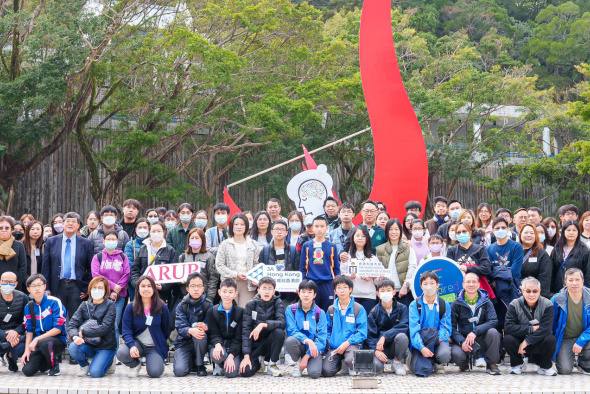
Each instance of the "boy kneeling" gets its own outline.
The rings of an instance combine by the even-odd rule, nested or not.
[[[403,365],[405,362],[409,341],[408,335],[409,315],[407,307],[394,299],[395,293],[395,285],[393,281],[386,279],[378,283],[377,288],[377,293],[380,299],[380,303],[376,305],[368,315],[368,333],[367,342],[368,349],[375,349],[375,361],[377,372],[382,372],[384,369],[384,364],[389,360],[393,360],[392,367],[396,375],[406,375],[406,371]]]
[[[367,314],[364,308],[351,297],[353,289],[353,282],[348,276],[339,275],[333,280],[333,285],[336,296],[335,305],[328,307],[327,322],[328,339],[329,345],[326,351],[326,356],[323,362],[322,373],[323,377],[332,377],[342,369],[342,359],[346,363],[349,369],[349,375],[354,375],[353,364],[353,356],[355,350],[359,350],[361,345],[367,337]]]
[[[264,356],[270,362],[266,373],[273,376],[283,376],[276,363],[279,359],[281,349],[285,340],[285,311],[281,298],[275,294],[276,281],[267,276],[260,279],[258,286],[258,292],[253,299],[246,304],[243,317],[242,344],[243,359],[240,364],[240,374],[244,377],[252,377],[260,368],[259,356]]]
[[[237,304],[235,300],[237,296],[237,283],[232,279],[225,279],[221,284],[218,293],[221,299],[221,303],[210,309],[207,313],[209,328],[210,351],[214,365],[213,376],[219,376],[224,375],[228,378],[233,378],[237,376],[239,371],[242,342],[242,329],[244,309]]]
[[[204,277],[200,272],[194,272],[187,276],[186,287],[188,293],[177,307],[175,323],[178,333],[177,341],[176,339],[173,369],[175,376],[179,377],[188,375],[191,371],[194,363],[196,367],[197,376],[207,376],[207,372],[204,364],[204,357],[208,350],[207,343],[207,333],[208,329],[207,320],[207,313],[212,305],[206,298],[204,293],[206,288]]]
[[[301,377],[304,369],[307,368],[309,376],[314,379],[318,379],[322,372],[323,352],[325,348],[327,339],[327,325],[326,314],[320,307],[316,305],[314,300],[317,294],[317,286],[312,280],[303,280],[299,285],[299,295],[300,299],[299,303],[292,304],[289,309],[285,312],[286,316],[288,337],[285,342],[285,351],[288,352],[294,361],[300,360],[294,367],[293,377]]]

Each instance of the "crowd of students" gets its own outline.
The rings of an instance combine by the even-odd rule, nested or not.
[[[493,212],[491,206],[482,202],[475,212],[462,206],[461,201],[435,197],[433,218],[421,221],[422,206],[413,200],[407,203],[403,221],[390,217],[383,203],[367,200],[360,205],[362,223],[354,226],[355,207],[330,197],[324,203],[325,215],[306,218],[297,210],[282,218],[280,200],[270,199],[266,211],[234,213],[223,202],[215,205],[212,212],[214,225],[208,229],[209,213],[184,203],[176,210],[148,209],[140,218],[141,204],[133,199],[123,202],[123,215],[112,205],[87,214],[84,222],[77,213],[55,214],[46,226],[27,213],[17,221],[9,216],[0,216],[0,356],[10,371],[17,372],[19,358],[25,377],[42,372],[59,376],[62,355],[67,346],[71,361],[79,365],[78,376],[100,377],[115,372],[117,362],[129,368],[129,377],[136,377],[144,366],[150,378],[163,375],[170,350],[174,350],[173,372],[177,376],[207,376],[206,362],[213,363],[213,376],[248,377],[263,369],[272,377],[284,374],[277,364],[282,354],[293,367],[292,376],[331,377],[343,370],[354,376],[353,354],[358,349],[372,349],[377,372],[382,372],[388,362],[395,375],[444,373],[444,364],[455,363],[462,373],[484,365],[488,374],[497,375],[506,354],[510,356],[511,374],[521,374],[527,361],[536,364],[540,375],[570,374],[575,368],[585,374],[590,373],[590,293],[587,285],[590,254],[590,211],[580,215],[576,205],[560,206],[556,220],[535,207],[517,209],[514,213],[504,207]],[[419,265],[438,256],[454,260],[464,274],[463,288],[451,303],[438,296],[439,277],[430,270],[419,277],[422,294],[415,300],[411,288]],[[245,275],[259,263],[275,266],[278,271],[300,271],[303,277],[296,293],[277,292],[275,280],[267,276],[254,283]],[[181,283],[157,283],[144,272],[152,265],[199,262],[199,272],[193,272]],[[389,274],[378,278],[358,276],[348,268],[353,261],[356,266],[380,262]]]

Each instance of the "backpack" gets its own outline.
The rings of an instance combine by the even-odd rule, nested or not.
[[[446,312],[446,302],[439,297],[438,296],[439,312],[439,320],[443,320],[442,319]],[[419,315],[421,316],[422,306],[421,304],[416,301],[416,303]]]
[[[98,253],[97,252],[96,256],[99,263],[100,265],[102,262],[102,251]],[[121,261],[124,262],[124,258],[121,258]]]
[[[270,246],[268,246],[263,248],[263,263],[268,266],[270,251]],[[293,259],[296,255],[296,247],[294,246],[289,246],[289,258]]]
[[[321,313],[321,309],[320,307],[316,305],[315,308],[315,315],[316,325],[319,324]],[[291,305],[291,310],[293,314],[294,318],[297,310],[297,305],[296,303]]]
[[[353,308],[355,320],[360,312],[361,305],[359,303],[355,302],[354,301]],[[328,308],[328,312],[330,316],[330,319],[333,320],[335,309],[333,305],[330,305]]]

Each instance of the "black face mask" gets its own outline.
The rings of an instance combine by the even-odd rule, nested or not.
[[[15,240],[19,241],[24,238],[24,233],[19,231],[14,231],[13,230],[12,235],[15,239]]]

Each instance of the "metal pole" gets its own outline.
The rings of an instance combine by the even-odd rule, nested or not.
[[[305,157],[304,154],[284,162],[267,169],[235,182],[226,186],[229,188],[249,180],[276,169]],[[340,139],[332,142],[326,145],[316,149],[309,152],[311,154],[318,152],[338,143],[339,143],[371,130],[370,127],[354,133],[350,135]]]

